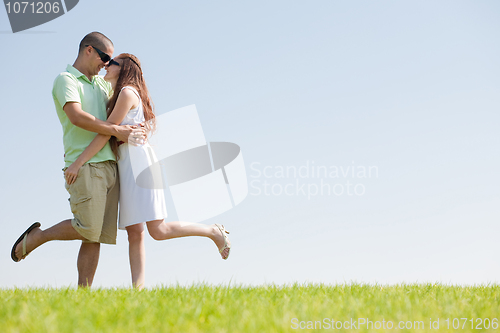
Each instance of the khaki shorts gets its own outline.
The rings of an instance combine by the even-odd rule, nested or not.
[[[71,185],[65,184],[66,189],[70,195],[69,201],[74,218],[72,220],[72,225],[76,231],[90,242],[94,242],[110,244],[116,244],[119,191],[119,181],[116,161],[106,161],[104,162],[84,164],[80,169],[75,182]]]

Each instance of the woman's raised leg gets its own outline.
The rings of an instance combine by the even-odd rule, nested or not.
[[[143,223],[141,223],[126,227],[128,235],[129,245],[129,258],[131,270],[132,280],[133,286],[141,291],[144,287],[145,279],[145,255],[144,232],[144,228]]]
[[[224,241],[224,237],[219,229],[216,225],[206,225],[198,223],[175,221],[166,223],[164,220],[156,220],[147,222],[148,231],[154,240],[163,240],[181,237],[192,236],[198,236],[207,237],[213,240],[217,247],[219,249],[223,248],[225,243]],[[229,254],[230,241],[227,240],[228,247],[220,254],[224,260]]]

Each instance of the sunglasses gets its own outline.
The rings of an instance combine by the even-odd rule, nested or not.
[[[120,66],[120,64],[113,59],[111,59],[108,64],[107,67],[112,66],[110,65],[115,65]]]
[[[111,57],[107,54],[103,52],[97,48],[91,45],[85,45],[85,47],[90,46],[96,51],[103,62],[106,63],[110,61],[111,59]]]

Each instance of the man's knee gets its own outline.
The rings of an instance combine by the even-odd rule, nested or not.
[[[84,254],[84,255],[88,255],[97,253],[98,254],[100,250],[100,243],[82,241],[81,247],[80,248],[80,252]]]

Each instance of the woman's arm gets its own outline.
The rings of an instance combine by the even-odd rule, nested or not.
[[[80,168],[90,159],[102,149],[109,140],[111,136],[102,134],[98,134],[80,156],[78,157],[76,161],[69,166],[65,171],[65,176],[67,184],[69,185],[75,182]],[[118,96],[116,104],[107,121],[108,122],[118,125],[122,122],[129,110],[137,107],[139,100],[136,94],[129,89],[123,89]]]

